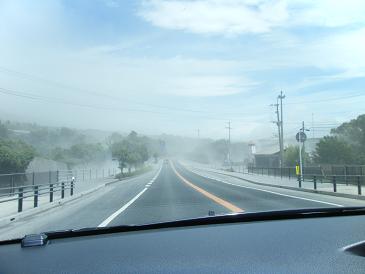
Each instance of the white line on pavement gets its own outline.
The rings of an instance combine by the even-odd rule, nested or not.
[[[140,197],[147,189],[148,188],[145,188],[140,192],[132,199],[126,204],[118,210],[111,215],[105,220],[102,223],[97,226],[99,227],[105,227],[114,219],[120,214],[124,211]]]
[[[296,196],[292,195],[284,194],[272,191],[262,189],[253,187],[244,186],[231,183],[218,179],[214,178],[204,175],[198,173],[190,169],[190,171],[197,175],[223,183],[231,185],[248,189],[252,189],[255,190],[269,193],[273,194],[287,197],[291,198],[304,200],[314,202],[331,205],[334,206],[340,207],[344,207],[343,205],[327,202],[322,201],[318,200],[301,197]]]
[[[162,164],[161,166],[157,173],[154,177],[149,184],[147,184],[145,188],[134,197],[126,204],[119,209],[111,215],[100,224],[99,223],[98,227],[105,227],[119,215],[124,211],[138,199],[148,188],[157,178],[159,175],[162,169]]]

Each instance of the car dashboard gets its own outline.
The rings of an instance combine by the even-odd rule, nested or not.
[[[215,221],[215,217],[205,218],[211,222],[198,221],[194,224],[181,222],[154,226],[125,228],[115,228],[113,233],[107,230],[100,230],[97,235],[91,235],[91,231],[83,230],[64,238],[59,233],[49,234],[49,239],[45,245],[23,248],[18,241],[0,244],[0,273],[235,273],[239,272],[262,273],[365,273],[364,247],[365,233],[365,216],[361,214],[339,216],[335,214],[332,216],[308,216],[301,218],[266,218],[240,221],[235,217],[227,217],[227,220]],[[234,221],[227,222],[230,218]]]

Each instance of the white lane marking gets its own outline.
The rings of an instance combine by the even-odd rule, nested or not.
[[[314,202],[331,205],[334,206],[341,207],[345,207],[342,205],[329,202],[326,202],[318,200],[301,197],[296,196],[292,195],[284,194],[272,191],[262,189],[253,187],[244,186],[231,183],[218,179],[213,178],[208,176],[203,175],[193,171],[190,168],[190,171],[194,173],[203,177],[217,181],[223,183],[239,187],[256,190],[273,194],[287,197],[291,198],[304,200]]]
[[[99,223],[98,227],[104,227],[106,226],[114,219],[120,214],[124,211],[140,197],[147,189],[148,188],[145,188],[140,192],[126,204],[118,210],[111,215],[100,224]]]
[[[116,211],[106,219],[100,224],[99,223],[98,227],[105,227],[119,215],[124,211],[138,199],[148,188],[149,187],[146,187],[134,197],[126,204]],[[157,178],[160,173],[162,169],[162,164],[161,166],[154,178],[152,179],[153,181]],[[149,184],[151,184],[150,182]]]

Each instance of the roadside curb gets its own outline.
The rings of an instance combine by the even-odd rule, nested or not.
[[[79,199],[79,198],[87,196],[95,192],[100,189],[111,185],[120,182],[127,180],[133,179],[139,176],[147,174],[149,171],[146,172],[141,174],[134,175],[129,177],[125,177],[120,179],[115,179],[112,181],[101,184],[95,187],[72,196],[64,199],[57,200],[52,203],[48,203],[36,208],[27,209],[23,212],[19,213],[14,213],[10,215],[0,218],[0,228],[10,223],[38,214],[43,213],[54,208],[63,206],[63,205],[71,203]]]
[[[0,227],[8,224],[36,214],[42,213],[54,208],[67,204],[79,199],[79,198],[87,196],[95,192],[100,189],[109,185],[113,183],[119,182],[122,180],[116,180],[114,181],[101,184],[93,188],[66,198],[55,201],[52,203],[48,203],[37,208],[32,208],[20,213],[16,213],[0,218]]]
[[[296,187],[285,186],[262,183],[248,179],[245,179],[241,177],[234,175],[220,172],[211,170],[207,170],[199,168],[196,169],[198,169],[223,175],[229,176],[238,179],[252,183],[257,185],[273,187],[291,190],[300,191],[304,192],[321,194],[331,196],[347,198],[359,200],[365,200],[365,196],[362,196],[353,194],[349,194],[337,192],[336,193],[332,192],[325,191],[319,190],[314,190]]]

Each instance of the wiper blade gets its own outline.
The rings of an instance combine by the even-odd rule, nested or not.
[[[55,239],[106,234],[125,232],[139,231],[157,229],[164,229],[181,227],[198,226],[217,224],[221,224],[240,223],[260,221],[269,221],[295,219],[329,217],[365,215],[365,207],[345,207],[335,208],[313,208],[305,209],[287,210],[246,213],[234,213],[222,215],[209,216],[197,218],[147,224],[135,225],[128,225],[104,227],[86,228],[45,232],[49,240]],[[8,244],[21,242],[21,239],[13,239],[15,240],[2,241],[0,244]]]

